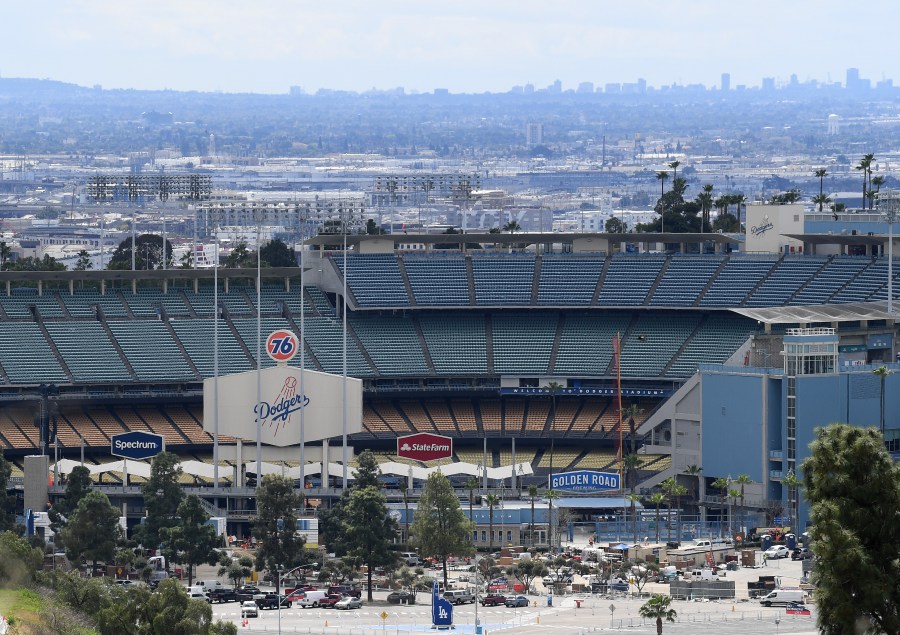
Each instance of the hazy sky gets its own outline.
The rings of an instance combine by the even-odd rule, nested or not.
[[[504,92],[512,86],[533,83],[538,89],[560,79],[565,90],[583,82],[630,82],[642,77],[651,85],[700,83],[718,86],[722,72],[730,72],[732,84],[759,85],[763,76],[786,82],[794,72],[800,80],[844,81],[847,67],[858,67],[862,76],[876,81],[888,76],[900,85],[900,56],[895,52],[900,4],[894,0],[873,0],[858,3],[833,0],[506,0],[242,0],[47,0],[40,2],[3,0],[0,11],[0,76],[46,78],[102,87],[240,92],[283,93],[293,84],[312,92],[320,88],[359,90],[405,87],[407,91],[430,91],[439,86],[455,92]]]

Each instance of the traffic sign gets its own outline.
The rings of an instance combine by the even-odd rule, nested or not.
[[[380,616],[382,620],[386,620],[388,617],[389,616],[387,612],[386,611],[382,611],[380,614]]]
[[[128,459],[143,459],[150,458],[165,450],[164,436],[141,431],[133,431],[126,433],[111,436],[111,454],[117,456]]]
[[[273,332],[268,336],[266,343],[266,350],[271,359],[279,363],[287,363],[296,355],[299,350],[299,341],[296,335],[292,331],[281,329]]]

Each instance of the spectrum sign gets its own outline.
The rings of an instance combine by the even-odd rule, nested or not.
[[[165,450],[164,436],[140,431],[127,432],[111,436],[111,455],[129,459],[141,459],[150,458]]]
[[[451,437],[427,433],[420,433],[397,438],[397,456],[420,461],[427,461],[448,458],[453,455],[453,446]]]
[[[588,470],[575,471],[549,475],[549,489],[557,491],[567,491],[585,493],[620,489],[620,475],[616,473],[610,473]]]

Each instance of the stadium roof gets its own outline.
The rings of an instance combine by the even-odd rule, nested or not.
[[[882,245],[887,243],[888,235],[883,234],[807,234],[783,234],[785,237],[797,240],[808,244],[821,245],[843,245],[847,246],[856,245]]]
[[[767,308],[736,308],[730,309],[734,312],[766,324],[788,324],[859,321],[864,320],[878,320],[897,319],[897,313],[891,314],[886,311],[886,302],[878,302],[777,307]]]
[[[732,236],[718,233],[545,233],[504,233],[468,232],[470,233],[443,234],[403,233],[379,235],[346,235],[347,246],[357,246],[363,242],[391,240],[396,244],[446,244],[450,243],[467,244],[528,245],[554,243],[565,243],[588,238],[608,240],[611,244],[632,243],[691,243],[712,242],[720,244],[729,243],[737,244],[742,241]],[[342,246],[345,238],[342,234],[321,234],[305,241],[306,245],[337,247]]]

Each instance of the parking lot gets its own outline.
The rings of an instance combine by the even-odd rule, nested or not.
[[[623,631],[637,635],[655,635],[655,624],[642,619],[637,612],[645,600],[623,594],[607,595],[555,595],[551,607],[545,594],[529,594],[530,606],[524,608],[478,607],[478,617],[484,633],[499,632],[521,635],[547,635],[548,631],[560,634]],[[783,586],[794,586],[800,583],[801,563],[785,560],[769,561],[765,567],[740,569],[727,572],[725,579],[735,581],[737,595],[735,599],[712,601],[673,601],[672,607],[679,613],[676,623],[665,625],[664,633],[731,634],[748,635],[776,633],[811,635],[815,633],[815,605],[809,604],[811,616],[788,615],[784,607],[765,607],[747,597],[747,581],[754,581],[760,576],[778,576]],[[376,635],[380,633],[431,632],[430,593],[420,592],[417,597],[418,604],[398,606],[386,603],[387,591],[376,591],[373,603],[366,602],[361,609],[349,611],[292,607],[281,612],[281,633],[330,633],[336,635]],[[229,620],[238,625],[239,632],[256,633],[278,633],[278,611],[260,611],[259,618],[249,618],[245,627],[239,615],[239,605],[232,603],[212,606],[215,618]],[[454,607],[455,633],[475,633],[475,606],[470,604]],[[645,593],[668,593],[668,585],[650,583],[643,588]],[[545,591],[538,581],[538,591]]]

